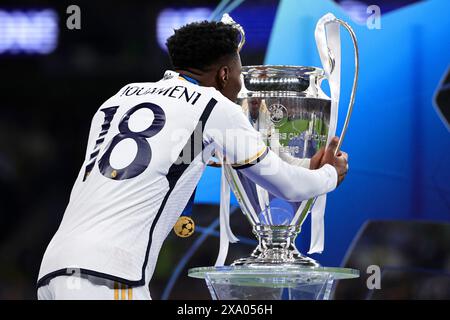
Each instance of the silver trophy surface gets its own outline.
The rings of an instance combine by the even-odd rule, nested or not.
[[[322,91],[321,84],[326,77],[323,69],[315,67],[273,65],[243,66],[243,89],[239,95],[237,103],[241,105],[243,111],[254,128],[260,132],[267,145],[284,161],[290,164],[309,167],[309,160],[321,147],[326,145],[330,126],[332,100]],[[295,246],[295,240],[301,229],[303,223],[313,207],[315,199],[299,202],[289,202],[279,198],[254,183],[240,172],[232,168],[230,164],[224,163],[225,174],[243,212],[251,223],[254,234],[258,237],[259,244],[249,257],[236,260],[232,266],[253,266],[287,265],[311,267],[320,266],[316,261],[301,254]],[[334,17],[326,23],[336,23],[347,29],[353,41],[355,58],[355,73],[349,106],[338,146],[339,149],[345,136],[353,108],[359,69],[358,48],[355,34],[347,23]],[[334,71],[335,64],[333,52],[328,48],[328,59],[330,73]]]

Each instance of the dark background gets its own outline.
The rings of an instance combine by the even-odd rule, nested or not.
[[[313,38],[314,24],[325,12],[332,12],[351,24],[357,34],[360,47],[361,69],[355,112],[343,147],[350,155],[351,170],[344,184],[328,197],[325,253],[313,257],[330,266],[344,265],[359,269],[363,276],[356,282],[350,281],[336,291],[336,298],[441,298],[450,296],[449,276],[450,262],[448,246],[450,213],[449,126],[437,111],[449,114],[448,83],[439,82],[448,71],[450,43],[448,39],[449,20],[441,17],[450,11],[447,1],[433,0],[366,1],[298,0],[247,0],[231,14],[247,31],[247,44],[241,53],[243,65],[268,63],[279,64],[320,65]],[[54,51],[44,54],[8,51],[0,52],[0,299],[35,299],[35,284],[44,251],[60,222],[74,181],[83,162],[91,118],[102,103],[127,83],[159,80],[169,65],[168,56],[157,42],[157,20],[162,10],[203,7],[214,9],[220,1],[64,1],[1,1],[0,12],[53,9],[58,17],[58,42]],[[210,297],[204,282],[187,277],[187,268],[213,265],[219,249],[217,226],[211,236],[203,237],[204,229],[217,222],[218,172],[208,168],[204,181],[215,185],[198,191],[199,200],[193,210],[198,232],[188,239],[177,238],[172,232],[164,245],[150,287],[153,298],[190,299]],[[237,208],[232,219],[232,230],[244,241],[231,247],[227,263],[249,254],[255,245],[249,224]],[[348,37],[343,36],[342,105],[346,105],[353,75],[351,47]],[[385,291],[367,291],[365,285],[365,268],[373,263],[385,269],[383,284]],[[373,2],[381,7],[382,30],[369,30],[365,24],[365,8]],[[66,7],[76,3],[81,9],[81,30],[68,30]],[[304,253],[309,244],[308,219],[297,244]],[[5,25],[0,23],[0,49],[4,40],[2,36]],[[396,219],[393,223],[367,222],[373,220]],[[440,92],[439,106],[433,104],[435,92]],[[344,106],[340,111],[340,120],[346,115]],[[279,17],[272,32],[276,13]]]

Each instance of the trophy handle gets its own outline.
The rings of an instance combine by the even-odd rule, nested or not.
[[[344,27],[349,33],[353,42],[355,63],[355,71],[350,99],[344,124],[339,140],[338,145],[336,149],[336,154],[340,149],[341,147],[348,128],[348,126],[352,113],[354,104],[359,72],[359,51],[356,36],[352,28],[344,21],[338,18],[334,18],[326,23],[338,23]],[[307,200],[306,205],[293,219],[291,224],[297,224],[302,225],[315,203],[317,197]],[[331,74],[334,70],[335,66],[335,62],[333,54],[328,47],[328,57],[330,65]]]
[[[352,114],[354,104],[359,72],[359,51],[356,36],[353,30],[348,23],[340,19],[335,18],[335,20],[329,22],[336,22],[343,26],[349,33],[351,37],[353,43],[354,51],[355,67],[355,71],[350,99],[344,124],[340,137],[336,151],[336,154],[340,149],[347,131],[349,122]],[[330,51],[329,52],[329,56],[331,67],[333,73],[335,63]]]
[[[246,39],[245,32],[242,26],[234,21],[228,13],[224,13],[221,19],[221,22],[225,24],[229,24],[239,31],[241,37],[240,41],[238,45],[238,52],[240,52],[245,43]]]

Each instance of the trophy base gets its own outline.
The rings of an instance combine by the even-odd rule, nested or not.
[[[293,257],[289,259],[275,258],[274,259],[274,255],[261,252],[259,255],[255,256],[252,255],[246,258],[241,258],[233,262],[230,266],[290,266],[313,267],[320,267],[321,265],[315,260],[304,256],[297,252],[287,254],[283,254],[283,256],[289,255],[289,256]],[[254,250],[258,252],[258,248]]]
[[[194,268],[189,270],[189,276],[195,278],[204,279],[209,290],[213,300],[326,300],[330,299],[332,288],[336,280],[356,278],[360,275],[357,270],[344,268],[308,267],[296,266],[225,266],[223,267],[206,267]]]
[[[259,242],[258,246],[249,257],[239,259],[233,262],[230,266],[287,266],[310,267],[320,267],[320,264],[312,258],[306,257],[299,252],[295,246],[295,240],[300,230],[300,226],[280,226],[256,225],[253,229],[254,234],[258,237]]]

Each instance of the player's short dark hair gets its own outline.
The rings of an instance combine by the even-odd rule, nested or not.
[[[223,57],[229,55],[236,54],[238,49],[239,41],[239,31],[230,25],[219,22],[212,22],[205,21],[201,22],[196,22],[188,24],[176,30],[174,34],[166,42],[172,66],[175,69],[196,68],[202,70],[212,65]]]

